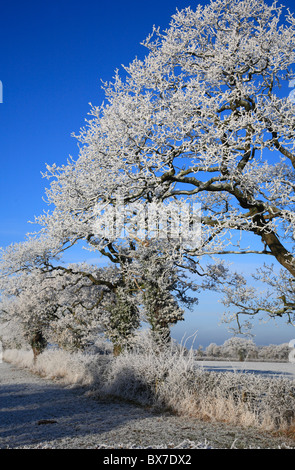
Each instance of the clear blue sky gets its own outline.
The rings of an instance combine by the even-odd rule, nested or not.
[[[71,136],[72,132],[79,133],[89,110],[89,101],[98,106],[103,99],[100,80],[111,80],[116,68],[130,63],[136,55],[142,58],[147,51],[140,44],[152,30],[153,25],[166,28],[176,8],[195,7],[199,2],[187,0],[112,1],[88,0],[41,0],[13,1],[1,3],[0,22],[0,79],[3,85],[3,101],[0,105],[0,152],[1,160],[0,183],[0,246],[6,246],[13,242],[22,241],[26,233],[35,227],[26,223],[47,208],[42,200],[47,182],[41,178],[41,171],[45,171],[45,163],[65,163],[69,155],[76,157],[78,153],[77,141]],[[211,342],[222,343],[229,335],[224,327],[217,326],[222,308],[212,294],[203,296],[194,314],[189,314],[186,321],[174,330],[177,337],[199,330],[197,343],[205,346]],[[278,328],[264,326],[257,329],[256,344],[279,343],[288,341],[295,336],[292,329],[281,322]],[[257,262],[249,258],[243,262],[243,269],[249,269]],[[292,2],[288,0],[284,4],[292,9]]]

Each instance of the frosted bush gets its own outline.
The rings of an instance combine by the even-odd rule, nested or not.
[[[190,393],[189,382],[193,382],[195,367],[194,355],[192,351],[188,353],[184,347],[176,345],[172,342],[161,347],[155,341],[150,331],[146,332],[145,331],[138,334],[135,338],[133,348],[125,351],[119,356],[114,359],[111,363],[106,382],[101,392],[134,400],[143,404],[150,404],[159,407],[168,407],[176,411],[181,408],[181,402],[185,400]]]
[[[31,350],[17,349],[4,349],[3,354],[3,360],[7,362],[12,363],[22,368],[28,368],[32,367],[33,363],[33,351]]]
[[[38,373],[47,377],[57,379],[61,379],[65,382],[73,384],[81,383],[82,384],[90,384],[92,379],[87,372],[88,356],[78,353],[71,354],[62,350],[47,350],[38,356],[34,370]]]
[[[295,383],[289,379],[283,378],[278,379],[261,377],[255,374],[207,371],[195,364],[193,351],[172,343],[164,348],[157,348],[149,334],[145,333],[138,335],[133,349],[125,352],[111,361],[110,366],[107,370],[106,380],[99,392],[135,401],[143,405],[149,405],[159,409],[166,408],[178,414],[187,415],[239,425],[254,426],[266,429],[277,429],[293,425],[295,413]]]

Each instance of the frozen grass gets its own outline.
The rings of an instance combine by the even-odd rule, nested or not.
[[[103,371],[108,360],[108,356],[103,356],[91,354],[75,353],[71,353],[61,350],[50,349],[45,350],[37,359],[34,363],[33,353],[30,351],[11,349],[4,351],[3,357],[4,361],[14,364],[22,368],[26,368],[35,373],[45,378],[56,380],[60,380],[64,385],[77,385],[88,386],[94,384],[99,385],[103,375]]]
[[[213,421],[220,421],[235,425],[252,426],[265,430],[288,432],[289,436],[295,435],[295,381],[287,378],[264,377],[256,374],[208,371],[197,365],[193,351],[187,351],[185,347],[172,345],[162,349],[157,348],[148,335],[142,334],[137,337],[132,351],[126,351],[119,356],[73,353],[57,350],[49,350],[40,355],[34,365],[32,354],[27,351],[9,350],[4,352],[4,359],[21,367],[27,367],[34,372],[48,378],[58,379],[67,384],[80,384],[88,387],[99,396],[109,396],[131,401],[160,410],[168,410],[179,415],[185,415]]]
[[[207,371],[197,365],[192,350],[188,351],[183,347],[176,348],[172,345],[164,350],[157,349],[148,337],[140,338],[140,347],[130,352],[125,352],[110,363],[110,367],[101,391],[113,395],[138,402],[144,405],[150,405],[160,409],[165,408],[177,414],[198,417],[202,419],[220,421],[236,425],[255,426],[265,430],[286,429],[292,428],[295,423],[295,383],[287,378],[270,378],[252,374],[240,373]]]

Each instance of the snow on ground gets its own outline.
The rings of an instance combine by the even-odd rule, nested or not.
[[[208,370],[219,372],[227,371],[238,372],[245,372],[249,373],[258,374],[268,377],[286,377],[295,380],[295,363],[289,362],[284,363],[276,362],[252,362],[224,361],[205,361],[197,361],[197,364],[201,366]]]
[[[98,401],[88,396],[86,388],[75,386],[64,386],[57,382],[42,378],[8,363],[0,363],[0,449],[11,448],[92,448],[96,449],[107,448],[140,448],[191,448],[195,449],[230,448],[284,448],[286,441],[281,438],[275,438],[270,435],[257,430],[216,423],[203,422],[198,419],[175,416],[165,413],[155,413],[151,410],[122,402]]]

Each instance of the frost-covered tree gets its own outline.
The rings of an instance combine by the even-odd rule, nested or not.
[[[271,344],[267,346],[261,346],[258,351],[258,358],[267,361],[273,361],[271,360],[287,362],[288,361],[288,357],[290,353],[290,348],[287,342],[282,344]]]
[[[26,273],[11,278],[5,279],[5,287],[3,281],[1,284],[1,294],[0,313],[1,329],[6,337],[5,343],[15,347],[24,346],[32,346],[35,358],[46,346],[47,341],[45,332],[48,322],[48,320],[52,314],[52,309],[48,302],[51,297],[49,293],[44,291],[44,284],[40,286],[40,277],[36,271],[30,275]],[[10,331],[10,338],[8,334]]]
[[[56,344],[63,348],[71,350],[83,349],[93,343],[97,334],[103,330],[102,321],[105,314],[105,306],[109,301],[110,290],[104,286],[94,284],[83,274],[93,272],[93,268],[79,265],[69,265],[67,269],[57,268],[49,272],[44,272],[39,269],[6,279],[6,285],[2,292],[2,297],[0,305],[1,322],[5,324],[17,322],[21,330],[20,334],[32,348],[35,356],[42,352],[48,342]]]
[[[12,245],[1,252],[1,270],[0,283],[1,297],[0,310],[1,314],[0,320],[6,323],[6,331],[9,324],[16,322],[20,325],[23,339],[32,346],[36,353],[41,352],[47,342],[54,343],[69,350],[83,349],[93,343],[98,334],[102,331],[108,331],[108,323],[105,319],[109,316],[116,299],[115,290],[124,284],[122,273],[115,265],[108,267],[102,268],[84,263],[64,265],[60,263],[56,254],[56,248],[55,241],[41,238],[37,240],[30,239],[23,243]]]
[[[61,239],[72,242],[81,238],[96,246],[107,246],[106,241],[96,235],[93,224],[98,204],[113,205],[119,196],[125,204],[134,201],[148,204],[154,201],[162,202],[181,197],[202,203],[202,238],[198,244],[190,249],[190,254],[252,252],[271,255],[294,276],[295,272],[294,258],[290,244],[294,230],[294,168],[295,164],[294,115],[295,103],[280,91],[280,87],[288,84],[294,77],[293,69],[295,50],[295,20],[293,15],[275,3],[271,5],[259,0],[217,0],[193,10],[189,7],[175,14],[168,29],[162,32],[157,28],[143,43],[148,52],[143,60],[135,59],[125,70],[125,75],[117,72],[113,82],[105,84],[106,104],[91,107],[90,118],[78,137],[81,147],[79,158],[61,167],[47,166],[47,177],[53,180],[47,192],[48,200],[55,207],[52,212],[39,218],[39,222]],[[229,233],[240,231],[254,234],[262,247],[229,246]]]
[[[236,337],[232,337],[224,342],[222,349],[222,355],[225,357],[229,357],[234,358],[240,361],[244,361],[249,356],[253,355],[257,349],[254,343],[251,339],[240,338]]]
[[[184,269],[177,265],[173,257],[166,257],[167,252],[161,250],[163,244],[152,241],[146,241],[135,245],[133,242],[131,247],[122,254],[122,249],[118,253],[121,263],[120,269],[122,273],[123,283],[120,289],[116,289],[115,295],[116,299],[115,305],[111,305],[111,313],[108,319],[109,330],[108,335],[113,338],[117,335],[123,339],[121,328],[126,330],[125,342],[130,334],[140,326],[140,320],[148,323],[156,341],[166,343],[170,341],[170,327],[180,321],[184,319],[184,311],[182,307],[190,308],[198,300],[191,294],[199,288],[187,275]],[[123,318],[130,319],[124,323]],[[117,348],[121,350],[121,344]]]
[[[131,253],[133,260],[131,264],[131,275],[134,279],[135,286],[138,290],[139,303],[142,307],[143,315],[144,320],[148,322],[156,340],[166,343],[170,341],[170,327],[180,321],[184,319],[184,311],[183,307],[189,308],[197,302],[197,298],[191,294],[199,288],[174,261],[173,258],[166,257],[166,253],[161,252],[161,244],[145,242],[138,247],[136,251]]]
[[[222,347],[217,345],[216,343],[211,343],[206,347],[205,352],[206,356],[213,357],[218,357],[222,356]]]
[[[2,251],[0,287],[2,292],[0,306],[1,320],[6,323],[6,329],[11,322],[18,321],[22,331],[22,336],[32,347],[36,355],[43,350],[47,342],[54,343],[69,350],[83,349],[96,341],[95,337],[102,332],[113,343],[116,354],[132,343],[133,334],[140,326],[142,320],[149,322],[152,330],[162,339],[170,336],[170,326],[183,318],[183,310],[179,307],[178,302],[188,307],[197,300],[187,294],[188,289],[195,290],[196,286],[180,270],[172,260],[159,255],[159,250],[151,243],[118,250],[112,249],[112,263],[109,267],[101,268],[86,263],[63,265],[54,258],[53,246],[47,240],[46,251],[39,238],[35,245],[32,240],[12,246]]]
[[[77,137],[80,149],[77,160],[71,159],[63,166],[48,165],[45,175],[51,182],[46,194],[50,211],[35,219],[43,228],[37,237],[25,245],[9,249],[4,255],[4,265],[30,267],[32,262],[50,267],[52,257],[82,240],[92,249],[106,255],[124,273],[136,265],[132,262],[141,244],[134,235],[137,226],[147,225],[147,239],[149,243],[153,237],[145,214],[154,203],[163,208],[165,204],[181,200],[183,204],[201,203],[202,209],[200,221],[202,229],[200,236],[187,241],[182,236],[174,237],[169,231],[158,253],[178,266],[189,268],[193,273],[203,275],[201,260],[204,255],[235,253],[256,253],[271,256],[294,278],[295,264],[292,248],[294,228],[295,104],[282,90],[295,78],[293,67],[295,55],[295,20],[293,15],[275,3],[270,5],[261,0],[216,0],[207,5],[184,9],[173,16],[169,28],[163,32],[156,28],[143,43],[148,53],[143,60],[135,59],[121,74],[117,71],[112,82],[104,84],[105,100],[101,106],[92,106],[86,126]],[[173,321],[181,315],[171,296],[169,284],[163,289],[162,274],[158,271],[158,285],[146,279],[145,293],[148,317],[154,322],[163,315]],[[121,206],[131,208],[123,224],[133,227],[123,239],[116,228],[120,222]],[[116,214],[108,219],[106,234],[97,229],[97,221],[107,213]],[[259,243],[246,246],[235,235],[241,233],[250,234]],[[221,271],[211,269],[212,281],[206,285],[213,288]],[[123,294],[129,297],[127,310],[132,308],[133,290],[128,287]],[[134,216],[132,204],[139,208]],[[140,286],[142,272],[136,282]]]

